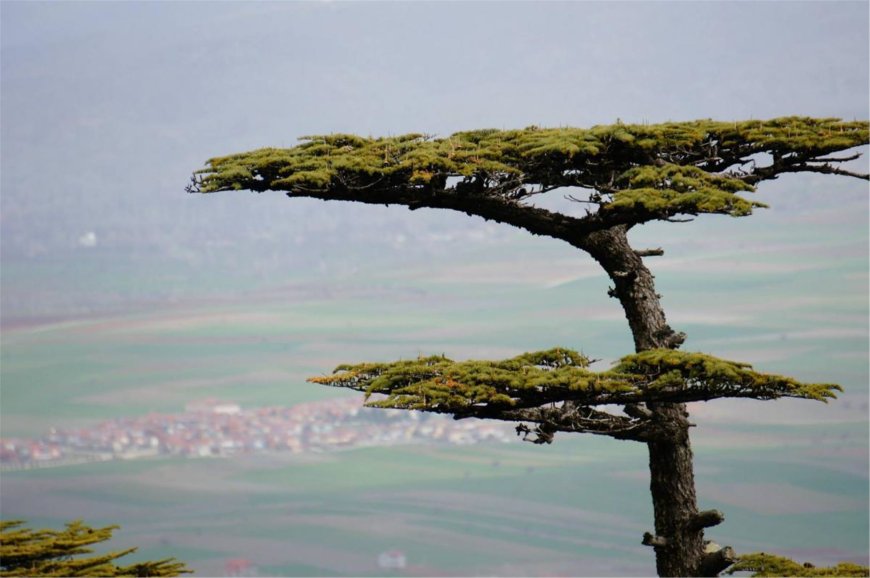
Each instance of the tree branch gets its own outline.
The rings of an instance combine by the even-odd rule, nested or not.
[[[381,205],[403,205],[412,210],[421,208],[448,209],[521,228],[535,235],[557,238],[582,249],[582,242],[589,233],[609,227],[611,223],[600,218],[578,218],[536,207],[518,204],[498,196],[470,196],[461,194],[449,188],[435,193],[420,189],[410,188],[383,190],[377,188],[361,196],[351,189],[334,189],[313,191],[297,190],[285,193],[289,198],[306,197],[329,201],[345,201]]]
[[[769,166],[754,168],[746,173],[728,173],[733,177],[753,185],[765,180],[772,180],[785,173],[808,172],[846,176],[870,181],[870,174],[851,171],[835,166],[831,163],[847,162],[860,158],[862,153],[857,153],[844,157],[828,157],[815,155],[808,153],[794,153],[790,155],[773,154],[773,161]]]
[[[799,171],[806,172],[813,172],[825,174],[832,174],[851,177],[866,180],[870,180],[870,174],[866,173],[860,173],[846,170],[827,163],[819,166],[807,165],[800,167]],[[785,171],[788,172],[799,172],[797,171]],[[810,162],[818,162],[814,160]]]
[[[645,532],[642,539],[642,545],[654,547],[665,547],[669,544],[667,538],[661,536],[657,536],[652,534],[648,532]]]
[[[834,157],[816,158],[813,162],[846,162],[856,160],[862,156],[861,153],[856,153],[846,157]]]
[[[818,162],[817,160],[809,159],[806,161],[794,164],[788,163],[774,164],[757,169],[753,172],[743,177],[737,177],[746,182],[752,184],[765,180],[772,180],[785,173],[809,172],[847,176],[864,180],[870,180],[870,174],[849,171],[832,165],[828,163],[821,165],[812,165],[806,163],[813,162]]]
[[[538,437],[530,440],[536,443],[551,443],[555,431],[564,432],[587,433],[612,437],[617,439],[641,441],[647,439],[653,430],[649,427],[648,420],[615,415],[588,407],[567,403],[560,406],[554,406],[518,409],[503,409],[490,407],[470,408],[469,411],[455,414],[458,419],[469,417],[515,421],[530,422],[540,424],[534,431],[524,426],[518,426],[517,431],[527,436],[534,432]]]
[[[694,531],[702,530],[702,529],[715,526],[722,523],[725,518],[723,513],[718,510],[714,509],[699,512],[692,517],[688,522],[688,528]]]
[[[728,545],[723,548],[707,553],[702,557],[699,569],[698,575],[705,577],[714,577],[719,576],[719,574],[737,561],[737,557],[733,548]]]
[[[635,254],[641,257],[660,256],[664,255],[664,250],[661,248],[653,248],[655,249],[635,250],[634,251]]]

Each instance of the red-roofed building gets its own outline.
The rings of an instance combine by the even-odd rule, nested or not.
[[[225,575],[229,577],[251,577],[257,575],[257,567],[250,560],[238,558],[236,559],[230,559],[225,562]]]

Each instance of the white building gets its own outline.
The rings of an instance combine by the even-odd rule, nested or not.
[[[406,566],[406,557],[403,552],[396,550],[382,552],[378,557],[378,565],[381,569],[398,570],[404,569]]]
[[[208,399],[200,400],[188,403],[185,407],[185,411],[189,413],[210,413],[228,415],[235,415],[240,413],[241,409],[237,403],[217,400],[209,397]]]

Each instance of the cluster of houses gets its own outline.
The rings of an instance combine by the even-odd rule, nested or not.
[[[363,408],[359,398],[342,398],[333,400],[305,403],[287,407],[267,407],[244,409],[235,403],[210,399],[188,404],[182,414],[149,414],[142,417],[113,419],[88,428],[64,430],[53,429],[40,440],[0,438],[0,465],[6,469],[113,459],[131,459],[161,455],[192,457],[226,456],[241,453],[276,451],[299,453],[367,446],[433,442],[461,445],[488,441],[507,442],[515,439],[514,429],[508,424],[473,419],[456,421],[445,417],[406,411]]]

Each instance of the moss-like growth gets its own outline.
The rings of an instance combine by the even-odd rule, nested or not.
[[[443,356],[426,357],[390,363],[369,363],[339,366],[333,375],[309,378],[311,382],[365,391],[367,398],[373,394],[386,394],[387,398],[368,402],[369,406],[448,412],[461,412],[475,406],[501,407],[510,408],[521,402],[529,402],[537,406],[536,400],[562,396],[566,392],[614,391],[630,387],[622,380],[612,380],[588,369],[589,359],[574,351],[556,348],[551,350],[524,354],[504,361],[472,361],[456,362]]]
[[[802,383],[787,377],[756,372],[747,364],[729,361],[704,354],[669,350],[652,350],[626,356],[611,370],[598,372],[590,370],[588,358],[574,351],[558,348],[527,354],[501,361],[454,361],[442,356],[425,357],[388,363],[367,363],[339,366],[333,375],[309,378],[310,382],[364,391],[368,400],[374,393],[387,396],[367,402],[372,407],[411,409],[471,415],[479,408],[496,409],[528,408],[561,401],[572,401],[587,405],[597,405],[654,401],[690,401],[729,397],[749,397],[759,399],[793,397],[825,401],[841,389],[839,385]]]
[[[865,577],[870,576],[870,567],[847,562],[841,562],[832,567],[816,567],[808,563],[800,564],[790,559],[765,553],[755,553],[746,555],[740,557],[737,563],[730,567],[726,573],[730,575],[739,572],[753,572],[753,577],[810,577],[827,576],[850,577]]]
[[[748,216],[754,208],[767,207],[763,203],[747,200],[735,194],[741,191],[754,191],[754,187],[736,178],[709,173],[697,167],[663,163],[659,166],[643,166],[627,170],[616,181],[622,187],[614,196],[613,200],[602,207],[603,211],[617,211],[626,209],[657,213],[679,213],[684,214],[717,213],[733,216]]]
[[[749,397],[757,399],[774,399],[782,397],[791,397],[825,401],[836,396],[836,391],[842,391],[842,387],[835,384],[802,383],[790,377],[756,372],[749,364],[727,360],[706,354],[666,349],[647,350],[623,358],[612,371],[631,375],[641,379],[641,388],[651,395],[657,391],[670,391],[678,398],[682,392],[701,395],[692,399],[710,399],[724,397]]]

